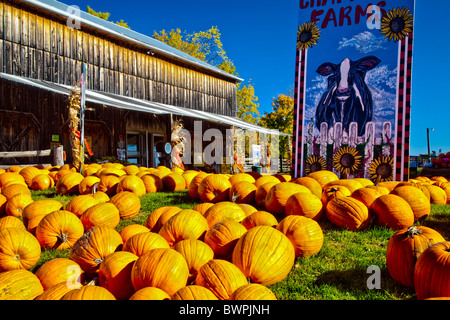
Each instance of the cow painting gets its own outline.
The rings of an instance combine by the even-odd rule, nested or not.
[[[355,122],[358,124],[358,136],[364,136],[366,123],[372,121],[373,111],[373,102],[371,93],[365,81],[366,72],[376,67],[381,62],[376,56],[368,56],[355,61],[346,58],[339,64],[335,64],[328,62],[321,64],[316,72],[325,77],[328,77],[328,86],[326,90],[323,94],[316,109],[315,120],[315,125],[319,130],[321,123],[326,122],[330,128],[337,122],[342,122],[343,129],[348,133],[350,123]]]

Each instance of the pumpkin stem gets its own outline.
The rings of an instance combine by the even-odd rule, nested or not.
[[[237,199],[238,200],[240,196],[240,194],[237,194],[233,193],[232,198],[233,199],[231,199],[233,203],[236,203]]]
[[[412,239],[414,239],[414,236],[417,235],[421,234],[422,232],[423,231],[419,229],[415,226],[410,226],[412,227],[409,227],[406,234],[408,234],[406,235]]]
[[[66,233],[61,233],[61,234],[57,236],[57,237],[59,241],[57,242],[65,243],[63,244],[67,243],[68,239],[68,237]]]

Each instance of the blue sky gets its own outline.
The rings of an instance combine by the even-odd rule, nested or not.
[[[221,38],[228,56],[235,64],[240,77],[244,79],[244,83],[252,82],[259,100],[261,114],[271,111],[272,98],[289,91],[294,85],[296,32],[298,24],[298,0],[269,1],[265,0],[232,0],[222,1],[200,0],[173,0],[169,1],[141,0],[117,1],[103,0],[59,0],[69,5],[77,5],[84,11],[89,4],[95,11],[106,11],[111,13],[110,20],[116,21],[123,19],[133,30],[151,36],[154,31],[178,29],[194,32],[208,29],[212,26],[217,26],[222,34]],[[416,0],[412,92],[411,142],[410,147],[412,156],[427,152],[427,143],[426,128],[434,128],[430,135],[431,149],[437,152],[441,149],[444,153],[450,151],[450,102],[449,98],[450,84],[447,65],[450,49],[450,26],[447,21],[450,10],[450,0]]]

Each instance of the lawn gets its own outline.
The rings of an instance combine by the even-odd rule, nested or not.
[[[387,272],[385,254],[388,241],[394,231],[381,227],[374,226],[362,231],[353,232],[334,226],[324,216],[319,221],[324,233],[324,243],[320,252],[310,258],[297,258],[294,267],[284,280],[270,287],[278,299],[289,300],[352,300],[356,299],[367,300],[401,300],[416,299],[414,289],[404,287],[394,282]],[[141,212],[135,217],[128,220],[122,220],[117,228],[118,231],[130,224],[143,224],[148,215],[157,208],[164,206],[178,206],[182,208],[192,208],[200,202],[189,197],[187,190],[176,192],[168,192],[148,193],[141,198]],[[420,223],[439,231],[446,239],[450,239],[450,205],[432,205],[432,212],[430,216]],[[68,203],[72,197],[58,195],[53,188],[44,191],[32,192],[33,200],[49,198],[56,199],[64,205]],[[47,261],[59,257],[69,257],[69,250],[46,250],[42,252],[40,260],[31,272]],[[367,269],[371,266],[375,266],[379,268],[381,275],[379,289],[369,289],[366,282],[374,274]]]

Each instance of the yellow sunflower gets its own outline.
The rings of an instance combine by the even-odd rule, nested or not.
[[[297,34],[297,48],[301,50],[307,50],[309,46],[310,47],[316,45],[321,33],[315,22],[305,22],[305,23],[300,26],[299,26]]]
[[[310,155],[306,161],[305,172],[305,174],[309,174],[316,171],[325,170],[326,168],[326,162],[323,157],[316,155]]]
[[[361,159],[362,157],[356,149],[352,147],[346,146],[341,146],[335,154],[333,161],[333,167],[342,174],[352,174],[356,172],[359,168],[361,164]]]
[[[408,8],[403,7],[401,8],[394,8],[386,13],[382,18],[381,23],[381,33],[385,35],[385,38],[389,38],[389,42],[393,39],[396,42],[403,39],[412,31],[413,25],[413,17]]]
[[[369,178],[375,183],[386,181],[393,181],[393,158],[388,156],[382,156],[379,158],[374,158],[369,167]]]

